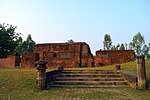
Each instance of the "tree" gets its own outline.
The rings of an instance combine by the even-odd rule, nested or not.
[[[104,45],[104,50],[110,50],[112,45],[112,41],[110,35],[109,34],[105,34],[103,43]]]
[[[15,49],[15,50],[17,53],[17,54],[21,55],[24,51],[24,49],[22,45],[23,44],[23,40],[21,36],[16,40],[17,46]]]
[[[67,41],[69,42],[65,42],[71,44],[75,42],[71,39],[69,40]]]
[[[130,47],[134,50],[136,55],[142,55],[142,49],[141,49],[145,42],[144,39],[144,35],[143,37],[139,31],[133,38],[129,45],[130,45]]]
[[[119,50],[120,46],[120,44],[117,44],[116,49],[117,50]]]
[[[34,40],[33,42],[31,35],[29,34],[26,40],[26,42],[25,40],[22,44],[23,52],[28,51],[29,51],[33,52],[35,44],[36,44]]]
[[[127,42],[126,44],[125,42],[125,50],[129,49],[127,48],[128,46]]]
[[[116,48],[114,44],[111,48],[111,50],[116,50]]]
[[[144,46],[143,45],[142,54],[146,56],[147,57],[149,52],[149,48],[146,44]]]
[[[120,50],[125,50],[125,48],[124,44],[121,44],[120,46]]]
[[[14,52],[17,45],[16,39],[17,40],[20,34],[21,33],[16,33],[15,31],[17,27],[16,26],[8,25],[10,24],[5,25],[5,23],[2,25],[0,25],[0,58],[5,58],[6,57]]]

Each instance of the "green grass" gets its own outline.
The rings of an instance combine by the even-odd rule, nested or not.
[[[37,74],[36,69],[10,69],[0,68],[0,100],[8,100],[10,97],[10,100],[69,100],[92,100],[90,99],[97,100],[141,100],[141,99],[145,100],[149,100],[150,96],[150,90],[144,90],[144,91],[132,89],[133,88],[52,88],[44,91],[37,89],[35,81],[36,81]],[[129,63],[121,64],[121,70],[129,72],[137,74],[136,73],[136,64],[135,62],[131,62]],[[111,66],[100,67],[96,68],[80,68],[82,69],[76,68],[76,70],[115,70],[115,65],[111,65]],[[146,64],[147,76],[150,81],[150,60],[146,60]]]

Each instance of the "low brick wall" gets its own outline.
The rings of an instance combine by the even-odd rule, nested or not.
[[[100,50],[96,51],[96,66],[100,66],[114,64],[118,64],[128,62],[134,61],[134,51],[132,50]]]
[[[20,57],[18,56],[9,56],[8,58],[4,58],[0,59],[0,67],[10,68],[14,68],[20,65]]]
[[[121,72],[121,73],[128,82],[129,86],[136,89],[138,88],[138,85],[137,76],[133,74],[125,72]]]

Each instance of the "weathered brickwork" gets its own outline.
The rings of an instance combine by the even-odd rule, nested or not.
[[[23,54],[21,60],[21,67],[24,68],[31,68],[35,67],[35,63],[38,59],[39,61],[39,55],[35,53],[31,52],[26,52],[24,53]]]
[[[96,66],[100,66],[112,64],[118,64],[128,62],[134,61],[134,51],[132,50],[98,50],[100,51],[96,51]]]
[[[55,43],[41,44],[37,44],[34,49],[34,53],[38,53],[39,55],[40,60],[44,60],[48,62],[47,66],[52,68],[56,68],[62,66],[72,68],[81,66],[79,67],[91,67],[90,58],[91,60],[92,56],[89,45],[84,42],[80,42],[78,43],[71,43],[73,44],[65,43]]]
[[[19,66],[19,65],[23,68],[31,68],[35,67],[35,62],[38,60],[44,60],[48,62],[47,66],[50,68],[57,68],[61,66],[63,66],[67,68],[86,67],[92,67],[91,62],[91,60],[93,56],[90,49],[89,45],[84,42],[76,42],[71,44],[67,43],[53,43],[41,44],[37,44],[34,48],[34,52],[28,52],[24,53],[21,57],[21,64],[20,61],[20,57],[18,56],[11,56],[7,58],[0,59],[0,67],[14,68],[15,66]],[[127,62],[133,61],[134,59],[134,51],[132,50],[113,50],[115,51],[107,50],[98,50],[100,51],[96,51],[96,55],[95,59],[96,61],[95,65],[98,66],[113,64],[117,64]]]
[[[20,57],[18,56],[10,56],[6,58],[1,58],[0,61],[0,67],[10,68],[14,68],[20,66]]]

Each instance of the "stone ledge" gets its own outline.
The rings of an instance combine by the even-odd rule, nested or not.
[[[138,84],[137,80],[137,76],[131,73],[123,72],[121,72],[121,73],[128,82],[129,86],[136,89],[138,88],[137,82]]]

